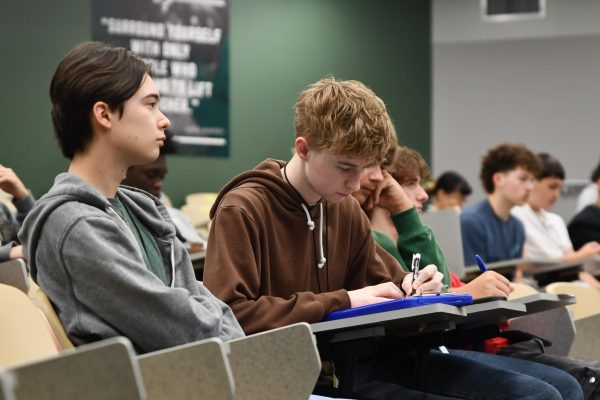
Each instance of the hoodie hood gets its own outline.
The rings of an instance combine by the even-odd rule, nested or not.
[[[215,202],[211,208],[209,216],[213,218],[224,196],[229,192],[241,186],[250,187],[265,187],[276,194],[286,208],[293,212],[305,213],[300,206],[305,202],[301,197],[282,177],[281,170],[286,164],[283,160],[267,159],[254,168],[235,177],[224,186],[219,193]]]
[[[55,183],[51,190],[39,199],[34,207],[27,216],[18,235],[20,240],[24,245],[25,253],[32,277],[35,281],[37,275],[36,254],[39,238],[46,221],[51,214],[65,203],[76,202],[95,208],[98,212],[110,215],[121,223],[120,219],[105,196],[79,177],[68,173],[61,173],[55,179]],[[159,200],[139,189],[125,186],[120,186],[117,193],[122,202],[127,205],[156,236],[165,240],[173,240],[175,236],[175,230],[170,222],[171,220],[166,209]]]

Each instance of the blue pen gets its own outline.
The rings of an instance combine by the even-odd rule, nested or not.
[[[482,273],[487,272],[488,269],[483,260],[479,255],[475,255],[475,257],[477,261],[478,266]]]

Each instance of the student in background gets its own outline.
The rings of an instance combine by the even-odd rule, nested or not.
[[[170,133],[166,132],[165,146],[161,147],[159,157],[151,163],[143,165],[129,167],[125,178],[122,182],[123,185],[139,188],[158,198],[166,207],[170,217],[175,226],[178,239],[181,241],[191,254],[205,250],[206,241],[196,232],[192,223],[187,216],[177,209],[172,207],[166,196],[162,191],[164,180],[168,172],[166,155],[176,152]]]
[[[587,242],[600,242],[600,197],[599,195],[594,203],[587,206],[572,219],[568,226],[568,231],[575,250],[579,250],[587,246]],[[595,182],[597,192],[600,193],[600,162],[594,170],[591,177],[592,181]]]
[[[24,257],[21,244],[19,244],[17,234],[21,224],[35,202],[34,198],[29,192],[23,183],[12,169],[0,164],[0,189],[12,196],[12,202],[17,212],[16,217],[4,202],[0,202],[0,262]]]
[[[433,232],[423,224],[417,214],[421,210],[428,197],[421,183],[430,177],[429,169],[425,161],[419,153],[406,147],[398,147],[394,155],[390,155],[383,167],[376,165],[366,169],[361,179],[361,189],[353,194],[362,206],[372,222],[372,233],[375,241],[398,260],[408,272],[409,254],[418,252],[426,262],[435,262],[445,274],[451,275],[452,286],[450,292],[471,294],[474,298],[490,296],[508,297],[513,287],[506,278],[493,271],[486,271],[467,284],[461,282],[458,277],[447,270],[443,254],[436,242]],[[581,391],[576,381],[566,373],[550,366],[528,361],[479,352],[449,349],[451,355],[481,362],[487,365],[550,382],[560,390],[564,399],[580,396]],[[397,214],[390,213],[391,205],[407,200],[415,206],[407,211]],[[395,226],[396,242],[380,230],[388,230],[390,225]]]
[[[466,265],[476,265],[475,255],[479,254],[485,261],[490,262],[512,259],[523,257],[523,247],[525,239],[525,232],[522,223],[509,213],[514,206],[525,204],[533,187],[536,177],[542,169],[541,162],[538,156],[522,145],[514,144],[503,144],[489,150],[483,157],[481,166],[480,175],[481,182],[487,194],[487,198],[465,209],[461,214],[461,226],[464,257]]]
[[[294,155],[289,162],[268,159],[252,170],[237,176],[223,188],[211,212],[213,218],[207,251],[204,282],[219,298],[230,304],[247,334],[302,321],[312,323],[321,321],[329,312],[405,296],[396,285],[400,285],[407,294],[439,290],[442,276],[433,265],[426,266],[414,283],[390,255],[376,245],[371,235],[369,223],[358,203],[349,195],[360,188],[360,178],[365,168],[381,163],[395,141],[395,131],[382,101],[368,88],[356,81],[339,81],[329,78],[318,81],[301,93],[296,104]],[[563,398],[553,386],[522,375],[516,376],[471,360],[437,353],[432,354],[425,383],[428,394],[409,389],[415,363],[413,354],[380,351],[373,355],[360,357],[356,366],[353,384],[354,397],[371,399],[500,398]],[[394,207],[393,213],[401,213],[415,207],[408,200]],[[491,386],[502,388],[496,392]],[[344,367],[336,364],[336,370]]]
[[[510,212],[522,222],[525,228],[525,239],[524,250],[527,257],[538,258],[554,258],[559,259],[563,262],[575,262],[584,260],[594,256],[600,256],[600,244],[595,241],[587,242],[577,250],[574,250],[565,224],[562,218],[557,214],[547,211],[552,208],[560,197],[560,193],[564,183],[565,171],[559,160],[547,153],[540,153],[539,156],[542,162],[543,168],[541,174],[537,179],[525,205],[514,207]],[[579,274],[581,279],[596,287],[600,288],[600,283],[588,272],[583,271]]]
[[[364,208],[371,223],[372,233],[376,242],[399,261],[403,268],[408,272],[412,253],[421,253],[423,262],[435,264],[445,276],[444,280],[451,292],[471,294],[475,297],[498,296],[507,297],[512,290],[510,283],[505,277],[493,271],[488,271],[465,285],[455,274],[450,273],[442,251],[439,247],[430,228],[423,224],[419,216],[428,197],[422,183],[430,178],[430,170],[422,156],[414,150],[406,147],[398,147],[395,152],[391,152],[387,162],[381,166],[377,165],[367,168],[361,179],[360,190],[352,194]],[[391,204],[408,201],[415,206],[405,212],[393,214]]]
[[[588,185],[587,184],[579,195],[577,201],[576,209],[576,213],[578,213],[586,207],[586,206],[595,204],[600,197],[598,193],[598,187],[600,179],[600,161],[598,165],[592,173],[591,178],[590,176],[591,181]]]
[[[432,190],[433,197],[426,211],[435,211],[447,208],[454,208],[460,212],[464,207],[467,198],[472,192],[472,188],[463,176],[453,171],[448,171],[443,173],[436,179],[434,188]]]
[[[50,298],[71,341],[78,345],[116,336],[126,336],[140,353],[162,349],[217,336],[225,341],[245,336],[230,309],[196,281],[188,254],[175,235],[175,230],[162,203],[141,190],[119,186],[130,166],[148,164],[157,158],[170,122],[159,110],[159,91],[151,76],[150,66],[123,48],[113,48],[97,42],[86,42],[72,49],[59,64],[51,80],[50,93],[54,130],[64,156],[71,160],[68,171],[57,176],[50,191],[40,198],[25,220],[19,235],[25,249],[32,277]]]

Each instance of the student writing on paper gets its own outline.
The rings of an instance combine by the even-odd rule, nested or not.
[[[437,263],[445,264],[444,256],[435,239],[432,231],[419,220],[409,220],[400,215],[395,215],[388,210],[388,204],[398,198],[401,190],[413,202],[417,210],[421,210],[428,197],[422,184],[430,177],[429,168],[421,155],[413,149],[398,147],[383,165],[383,169],[375,166],[366,169],[361,180],[361,190],[354,194],[371,218],[373,229],[373,236],[377,242],[398,259],[408,258],[407,249],[420,252],[430,260],[434,256]],[[518,353],[519,357],[500,357],[485,353],[453,349],[449,350],[451,354],[478,361],[513,372],[523,373],[547,382],[553,382],[559,388],[564,398],[569,398],[580,391],[577,384],[564,372],[551,367],[558,366],[562,368],[567,365],[574,366],[574,362],[566,357],[551,356],[532,351],[524,358],[520,345],[506,347],[504,351],[512,356]],[[456,293],[469,293],[475,297],[494,296],[506,296],[513,290],[510,282],[503,276],[493,271],[488,271],[466,284],[462,283],[456,275],[452,274],[452,286],[449,291]],[[420,230],[431,236],[429,240],[415,240],[414,226],[421,226]],[[394,242],[386,232],[391,232],[391,228],[396,230],[392,233],[398,239]],[[577,368],[565,368],[565,371],[577,371]]]
[[[211,212],[213,219],[209,239],[204,277],[205,283],[216,295],[230,305],[246,332],[255,332],[300,321],[319,322],[328,312],[404,296],[396,285],[400,284],[406,293],[440,289],[442,276],[432,264],[423,268],[415,282],[389,254],[375,244],[370,232],[369,222],[351,193],[359,189],[361,176],[365,169],[381,162],[395,142],[395,131],[383,102],[367,86],[355,81],[341,81],[328,78],[316,82],[301,93],[296,103],[294,154],[290,161],[265,160],[254,169],[238,175],[223,188]],[[415,359],[412,353],[393,354],[379,352],[358,359],[352,389],[354,397],[374,399],[428,399],[459,398],[464,399],[495,398],[487,385],[474,389],[470,383],[482,382],[481,375],[488,376],[503,390],[503,398],[562,399],[562,394],[552,386],[529,377],[492,369],[482,363],[437,353],[429,364],[424,393],[410,388]],[[415,206],[406,202],[395,211],[402,212]]]
[[[370,219],[373,236],[377,243],[397,259],[406,271],[409,271],[411,253],[421,253],[424,263],[436,265],[445,275],[444,282],[447,283],[451,292],[472,294],[474,298],[492,296],[508,296],[512,289],[508,280],[496,272],[488,271],[465,285],[456,275],[449,272],[444,255],[429,227],[423,224],[419,216],[428,197],[422,184],[431,177],[427,164],[420,154],[414,150],[404,147],[399,147],[391,152],[386,163],[368,168],[361,179],[361,189],[353,194],[361,204]],[[389,205],[401,201],[408,201],[415,206],[409,211],[402,213],[393,213]]]

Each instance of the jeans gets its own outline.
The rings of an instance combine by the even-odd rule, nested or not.
[[[453,399],[482,400],[581,400],[583,396],[580,387],[574,379],[564,372],[551,367],[535,363],[527,364],[513,363],[513,359],[482,353],[452,350],[453,354],[446,354],[433,350],[430,355],[423,387],[418,390],[412,388],[415,362],[415,353],[403,353],[397,354],[383,353],[359,358],[355,371],[353,392],[351,397],[359,399],[378,400],[398,399],[407,400],[430,400]]]
[[[583,391],[580,385],[576,379],[566,372],[554,367],[536,362],[512,358],[505,356],[485,353],[472,351],[458,350],[450,349],[450,354],[459,356],[484,363],[489,366],[506,369],[514,372],[528,375],[548,383],[557,389],[564,400],[583,400]]]

